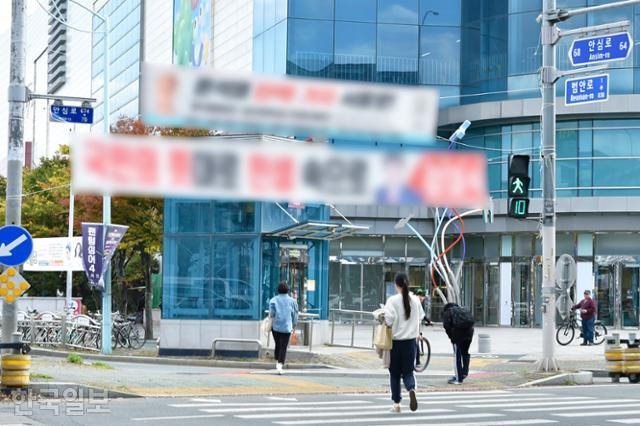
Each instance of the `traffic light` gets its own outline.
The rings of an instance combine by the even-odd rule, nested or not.
[[[527,155],[512,155],[509,164],[508,187],[508,216],[519,219],[523,219],[528,216],[529,202],[529,193],[530,177],[528,176],[529,166],[529,161],[530,157]]]

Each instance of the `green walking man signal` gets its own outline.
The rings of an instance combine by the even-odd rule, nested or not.
[[[508,188],[508,216],[519,219],[523,219],[528,216],[529,202],[529,192],[530,178],[528,174],[529,170],[529,161],[530,157],[527,155],[514,155],[510,157],[509,165]]]

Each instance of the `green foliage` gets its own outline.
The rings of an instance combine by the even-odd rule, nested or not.
[[[78,364],[83,364],[84,362],[83,358],[79,355],[75,353],[72,353],[68,355],[67,360],[69,363]]]
[[[101,369],[111,370],[115,368],[114,367],[106,363],[98,361],[99,362],[94,362],[90,364],[90,366]]]

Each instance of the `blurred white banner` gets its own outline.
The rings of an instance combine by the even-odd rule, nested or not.
[[[24,271],[66,271],[70,269],[74,271],[83,271],[82,258],[82,244],[81,237],[74,237],[70,239],[66,237],[56,237],[54,238],[33,238],[34,246],[32,254],[24,265]]]
[[[364,138],[390,142],[429,143],[435,139],[438,105],[438,92],[425,87],[378,84],[256,74],[208,68],[192,68],[163,65],[144,64],[142,75],[141,107],[143,120],[149,125],[184,127],[198,127],[225,131],[264,132],[274,134],[355,139]]]
[[[73,191],[81,193],[124,195],[194,197],[245,200],[260,200],[362,204],[420,205],[436,207],[469,208],[484,208],[488,200],[487,175],[487,161],[484,153],[472,152],[409,150],[389,152],[362,150],[335,150],[325,144],[320,145],[271,137],[261,142],[254,142],[240,138],[175,138],[126,136],[78,135],[72,145]]]

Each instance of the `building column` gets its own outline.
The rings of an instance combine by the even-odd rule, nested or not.
[[[500,263],[500,315],[499,324],[502,326],[511,326],[512,310],[512,293],[511,289],[512,283],[512,263]]]

